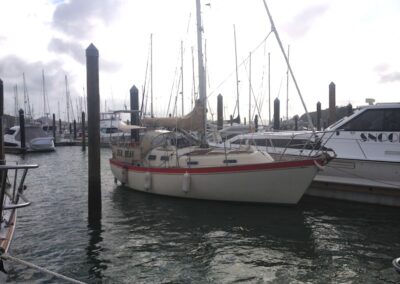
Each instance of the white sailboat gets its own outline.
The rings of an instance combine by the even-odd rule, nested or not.
[[[191,113],[181,118],[151,118],[141,121],[144,125],[153,127],[160,126],[176,128],[186,130],[182,132],[173,132],[165,130],[147,130],[139,126],[131,126],[131,131],[136,131],[135,139],[112,143],[112,157],[110,161],[111,169],[116,179],[129,188],[150,193],[185,198],[230,201],[287,204],[296,204],[301,198],[316,174],[331,158],[325,152],[313,157],[291,157],[277,161],[268,154],[255,150],[250,146],[231,150],[209,147],[206,140],[206,87],[202,50],[202,32],[200,8],[200,0],[196,0],[199,79],[199,88],[200,98],[196,105]],[[184,134],[188,131],[199,131],[201,139],[197,141]]]

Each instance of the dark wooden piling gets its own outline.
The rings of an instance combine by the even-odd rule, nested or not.
[[[335,85],[332,81],[329,85],[329,124],[331,124],[335,122],[336,120],[336,98],[335,100],[336,94],[336,90]]]
[[[74,120],[73,123],[73,135],[75,141],[77,138],[77,133],[76,120]]]
[[[72,133],[72,125],[73,124],[69,123],[69,139],[71,139],[73,131]]]
[[[24,112],[21,108],[19,111],[19,116],[20,132],[21,150],[24,152],[26,149],[25,130],[25,125]]]
[[[62,123],[60,118],[59,120],[59,133],[61,136],[62,132]]]
[[[5,164],[5,152],[4,147],[3,124],[4,106],[4,91],[3,82],[0,78],[0,164],[3,165]]]
[[[139,111],[139,101],[138,90],[136,86],[134,84],[130,90],[130,107],[132,111],[130,117],[132,125],[140,125],[138,109]],[[131,139],[137,142],[139,141],[139,130],[131,130]]]
[[[274,101],[274,130],[279,130],[280,128],[280,102],[278,98],[277,97]]]
[[[101,209],[102,205],[101,200],[101,187],[100,164],[100,113],[99,78],[99,53],[96,47],[92,44],[91,44],[86,50],[87,91],[87,101],[88,123],[88,213],[89,223],[96,223],[100,221],[101,217]]]
[[[82,151],[86,151],[86,139],[85,122],[85,112],[82,112],[82,120],[81,118],[82,126],[81,125],[82,132]]]
[[[299,116],[297,115],[294,116],[295,127],[295,131],[298,131],[298,124]]]
[[[217,97],[217,129],[220,130],[223,128],[223,97],[220,93]]]
[[[316,120],[317,130],[320,131],[321,129],[321,103],[319,102],[317,102],[317,122]]]
[[[4,145],[3,126],[4,104],[4,93],[3,82],[0,78],[0,132],[0,164],[3,165],[5,164],[5,156]],[[1,184],[0,193],[0,220],[1,220],[3,220],[3,214],[2,216],[3,208],[3,202],[5,193],[6,181],[6,177],[5,172],[2,171],[0,177]],[[0,223],[1,226],[2,221]]]
[[[56,141],[56,122],[55,115],[53,112],[52,119],[52,128],[53,134],[54,144]]]
[[[230,124],[232,127],[233,123],[233,117],[234,116],[230,115]]]
[[[258,132],[258,116],[256,113],[254,121],[255,127],[255,132]]]

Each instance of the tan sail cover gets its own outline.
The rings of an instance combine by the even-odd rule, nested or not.
[[[204,122],[204,113],[205,113],[203,104],[198,99],[195,106],[192,111],[188,114],[182,117],[155,118],[142,118],[142,125],[148,128],[156,128],[160,127],[171,128],[176,128],[193,131],[202,131]]]

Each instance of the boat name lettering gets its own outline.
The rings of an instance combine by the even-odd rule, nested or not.
[[[376,132],[366,132],[360,134],[361,142],[392,142],[392,143],[396,142],[400,142],[400,133],[392,133],[382,132],[384,133]]]

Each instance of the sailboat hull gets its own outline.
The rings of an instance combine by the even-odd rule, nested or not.
[[[313,160],[296,161],[250,165],[201,168],[150,168],[133,166],[123,162],[111,159],[110,164],[114,176],[123,184],[132,189],[155,194],[186,198],[226,201],[287,204],[296,204],[302,197],[318,170]]]

